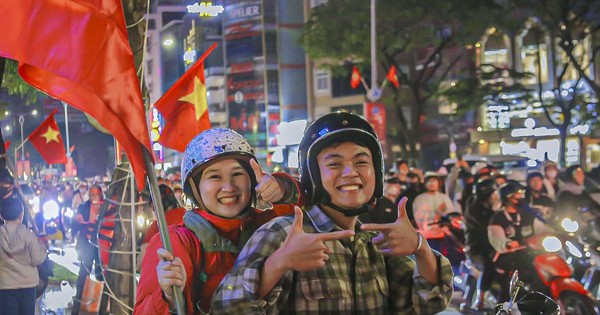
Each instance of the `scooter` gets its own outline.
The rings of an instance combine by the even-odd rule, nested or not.
[[[450,261],[455,274],[459,271],[461,263],[465,260],[464,248],[465,246],[465,237],[463,228],[464,222],[462,214],[457,212],[453,212],[440,217],[440,220],[427,224],[430,226],[437,225],[443,228],[444,232],[444,236],[448,241],[449,245],[442,254],[450,259]]]
[[[524,240],[524,245],[513,250],[521,250],[528,249],[535,255],[534,262],[534,270],[545,287],[535,289],[547,294],[559,304],[562,313],[569,315],[578,314],[600,314],[600,307],[595,299],[590,292],[585,289],[582,284],[572,278],[572,270],[569,264],[557,253],[563,248],[563,242],[558,237],[544,234],[529,237]]]

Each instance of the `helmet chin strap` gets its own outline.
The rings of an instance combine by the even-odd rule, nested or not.
[[[345,209],[333,204],[330,199],[328,195],[327,194],[323,197],[323,201],[318,204],[321,204],[327,206],[341,213],[347,217],[353,217],[371,211],[374,207],[375,203],[374,202],[370,202],[361,206],[361,207],[353,209]]]

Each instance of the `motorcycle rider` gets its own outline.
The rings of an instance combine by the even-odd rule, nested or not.
[[[440,189],[442,182],[440,178],[440,174],[433,172],[427,172],[425,178],[425,185],[426,191],[417,196],[413,204],[414,216],[419,230],[426,239],[432,248],[448,255],[450,246],[445,236],[444,228],[436,224],[432,225],[430,224],[440,220],[441,216],[454,212],[457,212],[452,201],[449,196],[441,192]],[[456,261],[449,257],[447,257],[452,261]]]
[[[430,248],[423,238],[410,224],[406,216],[405,198],[398,207],[398,221],[386,224],[360,224],[356,217],[361,213],[372,210],[375,202],[383,195],[383,154],[377,135],[368,122],[356,115],[343,112],[329,113],[314,121],[306,131],[299,147],[301,186],[311,203],[305,211],[295,208],[295,216],[276,218],[256,231],[241,252],[234,267],[219,285],[212,302],[214,314],[295,314],[379,314],[388,313],[433,314],[445,309],[452,292],[451,283],[452,274],[448,260]]]
[[[576,164],[566,168],[566,183],[562,186],[557,199],[555,211],[560,218],[571,212],[575,212],[581,215],[581,211],[585,211],[589,216],[597,214],[600,212],[600,206],[589,194],[586,190],[584,185],[585,179],[585,174],[581,165]]]
[[[528,172],[526,181],[527,185],[526,197],[528,204],[536,213],[540,217],[546,222],[551,218],[554,207],[554,201],[544,192],[544,188],[543,177],[542,173],[538,171],[532,171]]]
[[[473,202],[464,210],[465,230],[465,252],[467,256],[471,261],[481,272],[477,284],[476,299],[472,306],[474,309],[483,310],[485,293],[490,290],[495,274],[491,253],[495,252],[488,239],[487,226],[496,210],[501,207],[500,198],[497,190],[498,186],[494,178],[486,178],[478,180],[474,187],[475,192]]]
[[[493,215],[488,226],[488,238],[495,251],[493,261],[495,266],[500,272],[500,283],[502,288],[500,300],[505,301],[509,299],[508,292],[508,283],[513,271],[519,270],[519,274],[526,282],[534,285],[534,287],[540,287],[539,283],[540,279],[532,268],[533,264],[533,258],[529,251],[522,247],[522,241],[526,238],[533,235],[541,233],[553,232],[553,230],[547,226],[530,212],[526,210],[527,202],[525,194],[526,192],[525,188],[516,181],[510,181],[500,188],[500,196],[504,209],[498,212]]]

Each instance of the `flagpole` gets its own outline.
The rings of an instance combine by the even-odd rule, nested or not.
[[[164,248],[172,254],[173,254],[172,246],[170,240],[164,212],[162,211],[163,207],[160,193],[152,159],[146,148],[142,144],[142,151],[143,151],[145,167],[147,175],[147,180],[154,210],[155,215],[157,219],[157,223],[161,240]],[[177,286],[173,286],[173,290],[177,314],[181,315],[185,314],[184,302],[181,289]]]

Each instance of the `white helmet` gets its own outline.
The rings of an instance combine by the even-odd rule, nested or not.
[[[230,129],[224,128],[215,128],[204,131],[191,140],[184,151],[181,164],[181,175],[183,191],[197,206],[204,207],[198,190],[198,186],[202,172],[210,163],[223,157],[232,157],[240,160],[241,164],[248,172],[250,176],[253,189],[256,185],[256,179],[248,163],[250,159],[256,159],[253,149],[245,138],[238,133]],[[252,196],[256,195],[253,191]]]

